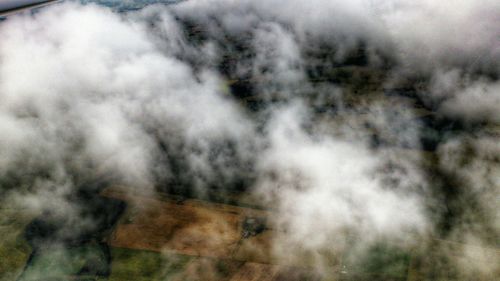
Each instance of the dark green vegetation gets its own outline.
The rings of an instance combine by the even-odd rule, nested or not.
[[[83,246],[69,247],[63,245],[48,247],[33,252],[31,257],[27,264],[26,269],[18,280],[23,281],[60,280],[66,280],[70,277],[80,280],[99,280],[109,275],[107,267],[109,260],[101,245],[92,245],[88,244]]]
[[[350,257],[347,254],[344,258],[340,276],[341,276],[340,280],[407,280],[407,278],[411,257],[411,253],[402,249],[396,245],[387,244],[386,241],[375,245],[363,253],[362,257]]]
[[[31,254],[26,262],[25,269],[19,280],[64,280],[69,275],[83,280],[89,277],[96,278],[104,278],[109,276],[111,258],[109,246],[103,241],[125,208],[125,204],[117,200],[84,193],[80,193],[71,199],[74,205],[79,207],[74,209],[78,214],[78,221],[68,216],[57,209],[47,210],[28,224],[24,231],[24,236],[32,249]],[[63,212],[74,211],[66,209]]]

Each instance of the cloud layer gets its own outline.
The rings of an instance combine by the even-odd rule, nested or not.
[[[486,247],[498,247],[491,237],[500,234],[497,206],[499,193],[498,147],[500,46],[498,41],[499,1],[461,1],[452,5],[427,1],[351,1],[214,0],[185,2],[170,6],[152,6],[135,13],[119,14],[95,5],[60,4],[33,15],[13,16],[0,25],[0,190],[33,207],[45,209],[65,201],[63,210],[75,208],[66,197],[103,177],[108,184],[124,184],[150,193],[157,189],[200,196],[237,190],[250,191],[276,210],[272,222],[281,235],[274,246],[277,255],[285,259],[305,250],[311,252],[321,267],[328,267],[323,251],[342,251],[349,239],[357,240],[361,248],[381,240],[420,240],[440,236]],[[472,265],[465,270],[488,275],[499,269]],[[432,139],[434,151],[424,151],[426,138]]]

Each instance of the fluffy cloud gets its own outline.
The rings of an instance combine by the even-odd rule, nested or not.
[[[343,247],[349,237],[356,237],[365,245],[381,239],[397,239],[438,233],[434,211],[449,203],[440,190],[445,173],[460,174],[467,180],[467,184],[479,188],[476,200],[492,218],[480,224],[498,234],[498,218],[494,216],[494,199],[498,192],[498,160],[488,157],[495,152],[495,134],[462,130],[451,137],[444,131],[433,156],[419,150],[424,125],[414,103],[419,102],[435,115],[461,122],[485,123],[494,129],[498,121],[498,62],[497,1],[462,1],[452,4],[429,1],[365,1],[202,0],[188,1],[169,7],[153,6],[136,13],[120,14],[92,5],[62,4],[33,15],[14,16],[0,24],[0,163],[1,189],[15,194],[29,192],[19,200],[41,209],[58,204],[72,208],[66,197],[86,183],[100,178],[150,191],[155,187],[173,184],[203,195],[216,186],[221,192],[243,181],[249,191],[261,196],[277,210],[271,222],[281,231],[274,248],[280,254],[289,247],[298,246],[314,253],[321,264],[324,248],[336,250]],[[365,67],[387,72],[373,88],[362,93],[334,81],[312,81],[312,69],[324,75],[362,48],[368,56]],[[382,88],[405,79],[423,81],[425,88],[411,97],[411,102],[400,97],[385,105],[386,97],[369,100],[370,93],[385,94]],[[231,91],[231,78],[252,84],[252,96],[265,104],[257,109],[245,105],[253,100],[236,99]],[[468,229],[467,238],[486,246],[492,244],[475,228],[459,222],[450,236],[460,240],[460,229]],[[470,160],[455,159],[468,154],[472,146],[476,157]],[[474,210],[464,207],[464,217],[475,216]],[[358,87],[369,83],[368,79],[360,78]]]

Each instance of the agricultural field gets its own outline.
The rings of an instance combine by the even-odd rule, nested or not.
[[[396,244],[379,245],[370,250],[363,260],[351,260],[348,252],[333,257],[330,265],[334,270],[327,279],[319,273],[312,262],[308,265],[307,252],[299,259],[282,260],[273,255],[272,240],[278,237],[276,231],[267,226],[266,221],[272,214],[272,210],[256,209],[187,198],[180,200],[178,196],[163,195],[159,196],[132,194],[123,188],[113,187],[104,190],[100,196],[126,202],[127,207],[105,241],[110,250],[94,242],[69,248],[55,246],[39,250],[34,256],[30,246],[24,238],[24,228],[36,216],[11,207],[2,208],[2,230],[5,238],[1,245],[2,256],[9,255],[9,264],[1,264],[2,280],[41,280],[39,276],[45,276],[43,280],[78,280],[143,281],[150,280],[217,280],[239,281],[270,280],[383,280],[422,280],[423,276],[435,275],[445,279],[457,273],[444,271],[430,262],[439,259],[439,251],[456,252],[457,258],[469,263],[466,257],[460,257],[462,244],[435,240],[433,247],[435,251],[421,253],[416,249],[412,252],[401,251]],[[476,248],[477,251],[485,251],[495,259],[499,253],[493,249]],[[489,260],[480,260],[485,264]],[[17,215],[12,217],[14,210]]]

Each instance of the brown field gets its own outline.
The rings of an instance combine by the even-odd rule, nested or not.
[[[237,281],[268,280],[282,281],[303,280],[321,280],[309,263],[306,253],[295,259],[273,256],[272,239],[278,239],[280,233],[268,228],[245,236],[244,224],[247,218],[267,219],[271,213],[263,210],[191,199],[180,201],[167,195],[153,196],[134,194],[115,188],[104,190],[102,195],[126,201],[128,205],[126,210],[108,241],[112,247],[159,252],[165,255],[182,255],[194,257],[173,280]],[[499,250],[472,246],[454,242],[434,239],[435,246],[466,264],[473,262],[490,263],[482,258],[491,256],[493,261],[498,259]],[[429,265],[426,258],[411,259],[405,280],[421,280]],[[329,275],[338,276],[342,262],[340,256],[332,256]],[[462,249],[469,246],[469,256],[464,258]]]
[[[116,190],[107,190],[102,195],[123,200],[129,204],[125,216],[117,226],[109,242],[111,246],[117,247],[164,252],[170,252],[178,254],[249,261],[268,262],[270,258],[270,239],[272,239],[272,230],[266,230],[255,236],[243,239],[243,232],[242,223],[246,217],[267,217],[266,211],[227,205],[205,202],[198,200],[187,200],[180,202],[167,198],[160,200],[145,196],[136,195],[132,196]]]
[[[128,205],[126,212],[116,227],[108,242],[113,247],[160,252],[166,255],[186,255],[197,257],[189,262],[178,276],[173,277],[173,280],[237,281],[268,280],[303,280],[304,276],[312,276],[311,269],[277,263],[272,254],[271,242],[275,232],[268,228],[257,234],[244,237],[243,232],[243,224],[246,218],[266,218],[269,214],[263,210],[214,203],[191,199],[182,201],[177,201],[172,198],[165,196],[160,199],[145,195],[133,195],[116,188],[112,188],[104,191],[102,195],[126,201]]]

